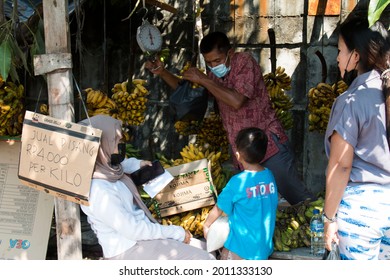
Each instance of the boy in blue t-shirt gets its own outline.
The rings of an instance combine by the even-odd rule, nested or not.
[[[218,196],[217,203],[210,212],[204,224],[204,236],[207,241],[207,233],[210,226],[218,217],[224,213],[228,216],[230,231],[221,253],[221,260],[233,259],[262,260],[268,259],[273,252],[273,237],[275,226],[278,201],[278,192],[275,180],[271,171],[260,164],[265,155],[268,140],[266,135],[261,129],[253,127],[241,129],[236,138],[236,142],[237,150],[236,155],[237,159],[244,167],[243,171],[233,176]]]

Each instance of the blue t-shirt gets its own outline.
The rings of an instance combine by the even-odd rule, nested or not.
[[[219,195],[217,201],[217,205],[222,211],[226,213],[229,219],[230,231],[228,238],[224,245],[226,249],[230,250],[242,258],[250,260],[262,260],[267,259],[273,253],[273,237],[275,226],[278,201],[278,193],[276,183],[272,173],[268,168],[259,172],[245,170],[231,178]]]

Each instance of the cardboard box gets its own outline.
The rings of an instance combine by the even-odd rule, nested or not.
[[[22,185],[18,178],[19,153],[21,148],[21,139],[13,138],[0,137],[0,240],[0,260],[45,260],[46,256],[54,208],[54,201],[53,197],[43,192]]]
[[[155,198],[158,203],[161,216],[162,217],[168,216],[200,208],[207,206],[214,205],[216,201],[216,194],[212,182],[210,165],[207,159],[200,160],[166,169],[174,178],[168,185],[157,194]]]

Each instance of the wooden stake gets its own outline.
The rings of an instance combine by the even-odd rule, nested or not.
[[[55,208],[57,239],[57,249],[58,259],[62,260],[69,259],[82,259],[81,240],[80,209],[78,204],[55,197]],[[46,54],[63,54],[67,54],[71,53],[70,42],[68,8],[68,0],[43,0],[43,8]],[[74,122],[74,104],[71,68],[67,69],[60,68],[46,74],[48,87],[49,109],[50,116],[64,120]]]

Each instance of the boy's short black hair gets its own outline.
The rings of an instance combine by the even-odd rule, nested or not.
[[[255,127],[248,127],[240,130],[236,137],[235,143],[238,151],[243,160],[250,164],[259,163],[262,161],[266,153],[268,141],[268,137],[262,129]]]
[[[222,32],[216,31],[210,33],[203,37],[200,44],[200,51],[202,54],[206,54],[216,49],[220,52],[223,53],[227,53],[231,46],[230,42],[226,34]]]

